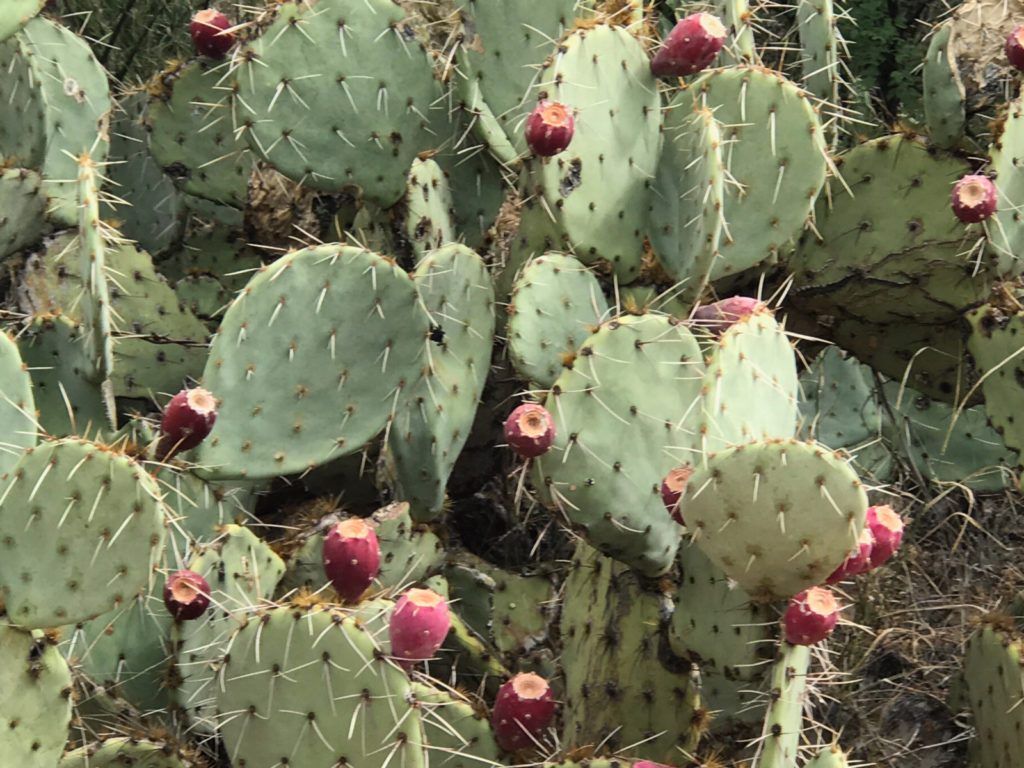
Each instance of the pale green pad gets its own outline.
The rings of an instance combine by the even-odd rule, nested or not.
[[[800,232],[824,183],[826,171],[826,151],[820,122],[804,91],[783,77],[763,69],[741,66],[707,73],[691,85],[699,106],[710,108],[721,127],[724,160],[726,171],[724,213],[725,225],[719,247],[720,257],[711,268],[711,280],[734,274],[758,264],[773,262],[785,248],[789,240]]]
[[[149,148],[156,161],[184,192],[236,207],[245,206],[253,159],[246,142],[236,135],[232,111],[233,80],[223,67],[211,67],[207,59],[198,59],[161,77],[165,89],[150,102],[145,118],[145,124],[149,129]]]
[[[100,742],[76,749],[64,755],[56,768],[192,768],[198,764],[186,759],[179,750],[165,743],[145,741],[127,737],[107,738]]]
[[[1024,224],[1021,220],[1020,210],[1024,200],[1024,180],[1020,171],[1024,158],[1024,101],[1019,97],[1008,102],[1003,124],[996,140],[989,148],[990,163],[988,171],[994,182],[998,193],[997,209],[991,218],[984,223],[984,230],[988,239],[988,251],[998,259],[997,271],[1000,276],[1015,277],[1024,273],[1024,259],[1020,258],[1024,250]]]
[[[270,599],[285,570],[284,562],[265,543],[246,528],[235,525],[226,525],[218,537],[187,564],[188,568],[204,577],[210,586],[211,607],[203,618],[175,624],[172,636],[177,650],[177,670],[182,680],[174,693],[177,702],[188,714],[192,729],[202,733],[214,731],[214,682],[224,648],[237,625],[260,604]]]
[[[423,160],[416,158],[409,172],[406,198],[407,210],[404,230],[418,259],[422,258],[429,250],[439,248],[458,239],[455,229],[454,214],[454,205],[448,182],[442,169],[433,159]]]
[[[156,482],[129,457],[116,454],[91,442],[73,440],[47,442],[27,452],[0,486],[0,590],[11,619],[25,627],[44,628],[76,623],[106,612],[123,603],[148,584],[164,544],[164,509]]]
[[[35,418],[35,407],[31,376],[22,360],[17,343],[6,333],[0,332],[0,422],[3,426],[3,436],[0,442],[0,477],[9,472],[20,459],[23,451],[36,443],[39,431]]]
[[[19,29],[40,11],[45,4],[46,0],[6,0],[7,6],[4,13],[0,18],[0,41],[4,40]]]
[[[413,520],[431,520],[441,512],[448,478],[471,430],[481,394],[490,365],[494,326],[494,296],[490,276],[484,263],[472,250],[461,244],[453,244],[431,252],[417,266],[413,278],[421,300],[430,314],[432,324],[444,333],[439,344],[428,337],[422,340],[422,359],[427,361],[418,378],[410,380],[389,430],[388,450],[395,463],[399,497],[410,502]]]
[[[651,188],[661,150],[661,107],[657,85],[650,71],[650,61],[641,43],[623,29],[601,25],[575,31],[563,40],[558,51],[540,75],[535,94],[565,104],[575,114],[575,131],[568,149],[551,158],[534,158],[528,163],[523,197],[538,195],[543,211],[533,223],[556,243],[554,249],[570,251],[587,265],[602,258],[610,261],[621,283],[632,282],[639,273],[648,211],[653,195]]]
[[[48,207],[48,201],[41,177],[36,172],[26,169],[8,168],[0,171],[0,236],[0,261],[35,242],[42,234],[46,223],[45,214]]]
[[[977,733],[975,743],[979,758],[976,764],[985,768],[1018,768],[1024,749],[1024,709],[1020,705],[1024,692],[1024,658],[1021,639],[1006,635],[992,627],[982,625],[968,641],[964,658],[964,677]]]
[[[697,413],[705,365],[697,342],[687,328],[666,316],[651,314],[640,316],[623,316],[607,322],[582,345],[572,368],[561,373],[545,403],[556,425],[556,440],[549,453],[534,459],[534,481],[554,508],[560,511],[591,545],[651,576],[662,573],[671,565],[680,540],[680,529],[667,512],[660,496],[661,481],[674,466],[696,460],[697,434],[683,421]]]
[[[202,382],[220,401],[217,422],[198,450],[198,461],[214,476],[259,478],[297,472],[360,449],[388,422],[407,382],[415,381],[423,363],[430,323],[410,276],[385,257],[354,247],[330,244],[289,253],[256,275],[230,307],[212,343]]]
[[[816,226],[821,239],[807,232],[790,263],[795,279],[790,298],[807,311],[824,315],[850,316],[867,322],[900,325],[953,322],[963,310],[987,298],[994,273],[993,258],[984,258],[972,246],[981,233],[970,233],[950,210],[951,185],[970,169],[964,161],[933,149],[925,141],[890,135],[861,144],[843,155],[840,171],[853,196],[835,188],[830,206],[820,200],[816,213]]]
[[[801,739],[804,709],[807,705],[808,674],[811,657],[810,646],[789,644],[782,641],[773,670],[771,683],[772,691],[764,723],[763,738],[760,747],[760,768],[794,768]]]
[[[857,545],[869,502],[855,471],[843,460],[825,448],[811,443],[783,440],[731,448],[709,456],[705,466],[698,467],[689,480],[681,509],[689,531],[693,531],[696,543],[718,567],[754,597],[787,598],[804,589],[822,583]]]
[[[67,738],[72,714],[71,685],[71,672],[60,653],[39,633],[32,633],[3,623],[0,627],[0,689],[6,693],[0,699],[0,752],[6,765],[22,768],[53,768],[60,756]]]
[[[838,55],[838,37],[833,0],[799,0],[797,7],[797,25],[801,49],[802,81],[805,88],[818,99],[834,104],[838,103],[838,85],[840,78]]]
[[[237,57],[241,63],[232,77],[240,86],[236,95],[235,118],[253,149],[285,176],[312,188],[335,193],[353,185],[361,188],[365,196],[389,207],[405,193],[405,175],[416,155],[434,144],[428,116],[437,93],[428,57],[418,39],[408,39],[403,10],[390,0],[321,0],[313,7],[288,3],[279,6],[277,19]]]
[[[437,690],[415,681],[412,685],[416,700],[420,703],[420,717],[422,721],[427,745],[429,764],[434,768],[476,768],[500,762],[501,752],[496,743],[489,720],[477,712],[470,700],[457,691]]]
[[[798,384],[795,355],[785,331],[769,311],[762,311],[738,321],[728,328],[715,345],[704,376],[701,430],[704,452],[713,452],[728,446],[776,438],[792,438],[796,435],[798,412],[797,400]]]
[[[370,635],[348,613],[320,608],[310,611],[276,606],[251,619],[235,633],[225,655],[216,690],[225,749],[235,768],[270,768],[283,765],[326,768],[339,762],[365,768],[382,768],[388,765],[421,768],[425,765],[424,736],[419,713],[413,707],[409,680],[397,666],[375,657],[379,650]]]
[[[508,310],[507,337],[509,358],[518,375],[524,380],[545,388],[550,387],[562,371],[566,356],[571,357],[580,345],[601,322],[609,309],[600,285],[593,273],[572,256],[551,252],[533,259],[525,266],[514,284]]]
[[[938,147],[952,148],[963,132],[966,123],[965,88],[955,70],[957,65],[950,61],[948,45],[952,23],[947,21],[939,27],[932,36],[924,62],[923,73],[923,107],[931,141]]]

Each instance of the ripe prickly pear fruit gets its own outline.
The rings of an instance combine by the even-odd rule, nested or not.
[[[762,301],[756,298],[741,296],[734,296],[706,305],[698,307],[693,311],[692,319],[697,326],[713,334],[719,335],[727,330],[734,323],[763,309],[767,305]]]
[[[726,29],[717,16],[703,11],[686,17],[679,21],[665,39],[651,63],[652,74],[656,77],[679,77],[691,75],[702,70],[710,65],[724,45],[727,33]]]
[[[850,554],[846,560],[826,579],[825,584],[835,584],[867,571],[871,566],[871,556],[874,545],[874,536],[870,528],[865,526],[860,535],[857,550]]]
[[[209,605],[210,588],[207,581],[199,574],[187,569],[182,569],[171,575],[166,581],[163,592],[163,596],[166,609],[176,620],[193,620],[203,615]]]
[[[160,427],[162,435],[157,447],[157,457],[162,460],[169,458],[175,454],[195,447],[209,434],[216,420],[216,399],[208,390],[201,388],[185,389],[174,396],[164,410]]]
[[[392,655],[405,667],[410,667],[417,662],[431,658],[441,646],[450,628],[449,609],[444,597],[429,589],[413,588],[406,591],[398,601],[390,616],[389,631]]]
[[[505,751],[513,751],[533,746],[538,736],[551,722],[555,709],[554,697],[548,680],[534,673],[526,672],[517,674],[502,685],[498,692],[491,715],[491,723],[497,744]]]
[[[796,645],[811,645],[821,641],[831,634],[838,620],[839,606],[832,592],[824,587],[812,587],[799,593],[792,598],[783,618],[785,639],[788,643]]]
[[[904,527],[903,519],[888,505],[869,507],[866,516],[866,527],[870,529],[875,539],[870,558],[870,568],[876,568],[891,557],[901,544]]]
[[[552,416],[543,406],[533,403],[524,403],[513,410],[504,424],[504,436],[510,448],[519,455],[525,458],[531,458],[544,454],[549,450],[555,439],[555,426]]]
[[[1020,24],[1014,29],[1007,38],[1005,46],[1005,54],[1010,65],[1020,71],[1024,71],[1024,24]]]
[[[216,59],[221,59],[233,45],[235,41],[234,33],[228,32],[232,25],[228,18],[222,13],[213,9],[205,9],[197,12],[192,18],[190,25],[190,32],[194,46],[198,53]]]
[[[559,102],[551,101],[541,101],[528,116],[526,123],[526,140],[530,151],[539,156],[552,156],[566,149],[570,143],[574,132],[574,119],[569,108]]]
[[[689,466],[672,469],[664,479],[661,488],[661,495],[666,508],[677,523],[686,526],[680,510],[680,503],[688,481],[693,472]]]
[[[951,203],[953,212],[962,223],[976,223],[988,218],[995,212],[997,205],[997,192],[993,183],[986,175],[966,175],[957,181],[951,195]]]
[[[327,535],[323,549],[323,563],[325,571],[335,589],[344,602],[351,603],[357,602],[379,572],[380,564],[380,547],[374,531],[363,519],[356,517],[338,522]]]

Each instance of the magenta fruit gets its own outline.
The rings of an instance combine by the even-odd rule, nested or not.
[[[1005,46],[1005,54],[1010,65],[1019,70],[1024,71],[1024,24],[1020,24],[1014,29],[1007,38]]]
[[[867,512],[866,519],[866,525],[871,531],[875,539],[870,558],[870,568],[876,568],[891,557],[901,544],[904,528],[904,524],[899,515],[888,505],[870,507]]]
[[[723,46],[727,35],[727,30],[718,17],[708,13],[702,12],[690,15],[679,21],[665,39],[651,63],[652,74],[656,77],[679,77],[691,75],[704,69],[713,61]]]
[[[209,434],[216,420],[216,399],[208,390],[200,388],[182,390],[172,398],[163,412],[160,428],[162,435],[157,447],[157,457],[161,460],[169,458],[175,454],[195,447]]]
[[[692,318],[699,327],[713,334],[722,334],[732,325],[740,320],[764,309],[767,305],[762,301],[756,298],[741,296],[734,296],[710,304],[697,307],[692,314]]]
[[[210,603],[210,589],[206,580],[200,575],[188,569],[182,569],[171,575],[166,581],[163,592],[163,596],[166,609],[176,620],[193,620],[203,615]]]
[[[491,723],[497,745],[509,752],[534,746],[536,738],[551,722],[555,709],[554,697],[548,680],[534,673],[526,672],[517,674],[502,685],[497,694],[491,716]]]
[[[674,520],[681,525],[685,525],[680,508],[680,503],[688,481],[694,471],[689,467],[679,467],[670,471],[663,481],[661,487],[661,495],[666,508]]]
[[[532,153],[539,156],[552,156],[566,149],[570,143],[574,132],[574,119],[569,109],[563,104],[553,101],[541,101],[528,117],[526,123],[526,142]]]
[[[786,642],[796,645],[812,645],[828,637],[832,632],[838,620],[839,606],[832,592],[824,587],[812,587],[799,593],[792,598],[783,618]]]
[[[951,204],[953,212],[962,223],[975,223],[985,220],[995,212],[997,205],[997,192],[993,183],[986,175],[966,175],[957,181],[951,195]]]
[[[190,25],[190,32],[194,46],[198,53],[216,59],[221,59],[233,45],[235,41],[233,33],[227,31],[232,26],[228,18],[221,12],[211,9],[205,9],[197,12],[192,18]]]
[[[849,555],[847,559],[826,579],[825,583],[831,585],[860,574],[868,570],[871,566],[870,560],[874,545],[874,536],[870,528],[865,526],[860,535],[857,550]]]
[[[555,439],[555,426],[550,413],[541,404],[525,403],[513,410],[504,424],[504,435],[507,443],[514,452],[525,458],[531,458],[544,454],[549,450]]]
[[[357,517],[344,520],[336,524],[327,535],[323,549],[323,564],[326,573],[344,603],[356,603],[379,572],[381,556],[379,544],[374,531],[364,520]]]
[[[389,634],[391,645],[391,654],[406,668],[417,662],[431,658],[441,646],[450,628],[449,606],[442,596],[429,589],[412,588],[406,591],[398,601],[392,612],[389,625]]]

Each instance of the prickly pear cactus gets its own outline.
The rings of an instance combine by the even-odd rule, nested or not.
[[[1011,768],[1017,764],[1024,748],[1024,728],[1022,724],[1022,712],[1018,704],[1024,696],[1023,646],[1019,635],[1012,627],[1012,622],[994,615],[981,624],[967,643],[964,660],[964,678],[967,684],[970,707],[973,713],[978,736],[973,745],[976,756],[976,765],[986,768]]]
[[[157,484],[139,463],[100,444],[77,439],[45,442],[25,452],[19,462],[0,482],[0,591],[10,619],[22,626],[32,628],[56,627],[83,621],[122,605],[149,583],[164,543],[164,507]]]

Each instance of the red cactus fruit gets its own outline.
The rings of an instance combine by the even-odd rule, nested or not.
[[[876,568],[891,557],[901,544],[904,527],[903,519],[888,505],[869,507],[866,517],[866,525],[871,531],[875,540],[870,559],[870,568]]]
[[[552,156],[566,149],[570,143],[574,132],[574,119],[568,107],[556,101],[541,101],[528,116],[526,123],[526,142],[532,153],[539,156]]]
[[[199,574],[187,569],[182,569],[171,575],[166,581],[163,592],[163,596],[166,609],[176,620],[193,620],[203,615],[209,605],[210,588],[206,580]]]
[[[831,585],[850,578],[866,571],[871,567],[870,560],[874,545],[874,536],[870,528],[865,526],[860,535],[857,550],[849,555],[847,559],[826,579],[825,584]]]
[[[973,223],[983,221],[989,217],[995,212],[997,205],[997,192],[994,184],[986,175],[964,175],[955,185],[951,197],[951,204],[953,212],[962,223]]]
[[[727,33],[726,29],[717,16],[709,13],[701,12],[686,17],[679,21],[665,39],[651,63],[652,74],[656,77],[678,77],[691,75],[702,70],[710,65],[724,45]]]
[[[389,625],[389,634],[392,654],[404,667],[409,667],[420,661],[431,658],[441,646],[450,628],[449,609],[444,597],[429,589],[413,588],[406,591],[399,600],[392,612]]]
[[[687,466],[672,469],[664,479],[661,486],[661,495],[666,508],[677,523],[685,525],[680,508],[680,503],[688,481],[693,472],[692,468]]]
[[[534,672],[517,673],[500,687],[492,710],[491,723],[497,744],[505,751],[513,751],[533,746],[536,738],[551,722],[555,709],[554,697],[548,681]]]
[[[767,306],[764,302],[756,298],[741,296],[734,296],[706,305],[698,307],[693,311],[692,318],[699,327],[713,334],[722,334],[734,323],[759,311]]]
[[[555,439],[555,425],[551,415],[541,404],[525,403],[513,410],[504,424],[504,434],[509,447],[517,454],[525,458],[531,458],[544,454],[549,450]]]
[[[1007,38],[1005,46],[1005,54],[1010,65],[1019,70],[1024,71],[1024,24],[1020,24],[1014,29]]]
[[[217,417],[215,397],[208,390],[201,388],[183,390],[174,396],[164,410],[160,427],[162,435],[157,448],[157,456],[162,460],[198,445],[209,434]]]
[[[380,547],[374,531],[362,518],[354,517],[339,522],[330,531],[325,540],[323,550],[323,563],[325,571],[332,584],[344,602],[355,603],[366,590],[380,570]]]
[[[190,32],[194,46],[198,53],[216,59],[221,59],[233,45],[235,41],[234,33],[228,32],[232,25],[228,18],[222,13],[213,9],[206,9],[197,12],[192,18],[190,25]]]
[[[812,645],[828,637],[832,632],[838,620],[839,606],[832,592],[824,587],[812,587],[799,593],[792,598],[783,617],[786,641],[795,645]]]

